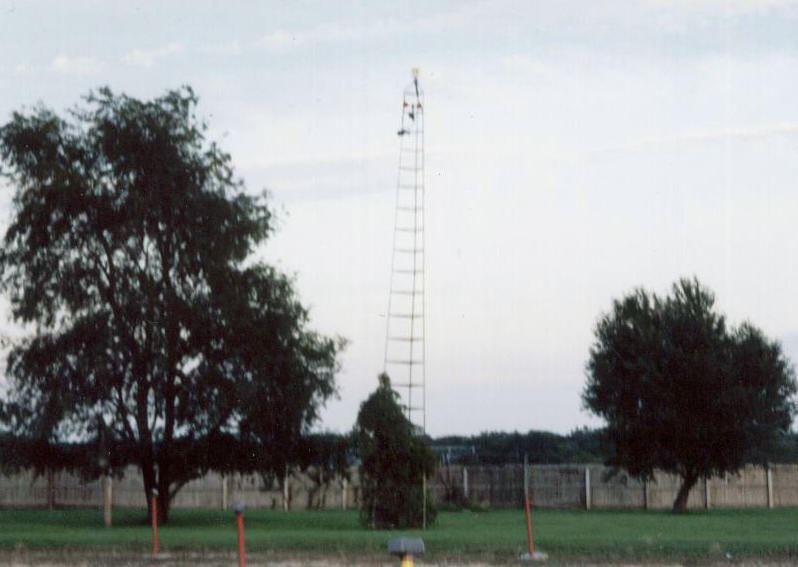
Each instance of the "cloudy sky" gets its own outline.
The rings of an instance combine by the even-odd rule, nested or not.
[[[328,403],[320,428],[347,431],[382,367],[402,90],[417,66],[426,92],[428,333],[428,431],[434,435],[500,430],[544,429],[560,432],[599,423],[581,409],[580,395],[593,325],[613,299],[639,285],[663,293],[678,276],[695,275],[717,293],[719,307],[735,322],[751,319],[798,360],[798,33],[798,3],[775,0],[679,1],[421,2],[54,2],[0,0],[0,120],[39,101],[61,112],[101,84],[144,99],[187,83],[201,96],[200,109],[251,191],[270,190],[280,229],[259,255],[291,274],[318,330],[350,339],[339,378],[340,399]],[[0,223],[9,220],[7,188],[1,197]]]

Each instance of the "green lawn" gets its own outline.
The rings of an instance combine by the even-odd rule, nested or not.
[[[781,509],[717,510],[674,516],[666,512],[534,510],[533,529],[537,548],[549,553],[552,558],[661,559],[693,558],[722,559],[730,552],[733,556],[785,558],[798,559],[798,508]],[[37,510],[0,510],[0,549],[95,551],[111,548],[145,554],[150,546],[150,529],[141,510],[114,510],[114,528],[103,529],[101,511],[93,509]],[[359,525],[356,511],[299,511],[287,513],[268,510],[246,510],[245,515],[245,538],[248,551],[289,555],[384,556],[387,541],[395,532],[365,530]],[[470,557],[499,562],[513,561],[526,547],[523,510],[502,510],[482,512],[441,512],[436,525],[424,532],[417,532],[425,541],[430,559],[454,559]],[[173,510],[170,524],[159,528],[159,544],[162,551],[234,551],[236,539],[233,513],[217,510]]]

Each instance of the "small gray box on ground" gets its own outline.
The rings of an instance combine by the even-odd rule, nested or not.
[[[417,537],[403,537],[392,538],[388,543],[388,550],[389,554],[399,556],[407,554],[415,556],[425,554],[425,545],[422,539]]]

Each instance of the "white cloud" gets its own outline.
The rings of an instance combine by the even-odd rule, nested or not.
[[[470,31],[479,37],[480,32],[505,27],[509,30],[529,27],[537,32],[569,35],[591,43],[608,30],[659,35],[663,33],[687,34],[708,28],[716,28],[770,14],[793,18],[798,17],[798,5],[792,0],[761,0],[755,3],[748,0],[659,0],[647,3],[632,4],[615,0],[599,0],[587,3],[580,0],[564,0],[560,2],[531,4],[522,10],[517,2],[512,1],[482,1],[460,4],[455,9],[426,14],[422,17],[403,19],[396,14],[366,21],[338,16],[338,21],[327,21],[311,27],[294,29],[277,29],[260,38],[254,45],[271,51],[280,52],[313,44],[359,42],[395,37],[414,32],[440,34],[451,30]]]
[[[360,41],[400,33],[406,26],[398,24],[388,24],[384,22],[377,22],[370,26],[352,25],[344,25],[337,23],[324,23],[309,29],[292,31],[279,29],[263,37],[256,42],[256,46],[272,51],[284,51],[307,44],[351,42]]]
[[[754,15],[760,15],[775,11],[795,8],[795,0],[758,0],[754,2],[747,0],[658,0],[648,7],[653,11],[660,14],[667,13],[677,15],[683,20],[698,18],[711,18],[715,19],[719,17],[732,18],[744,18]],[[645,8],[645,4],[640,7]]]
[[[72,57],[63,54],[59,54],[53,60],[51,65],[52,69],[60,73],[84,76],[96,74],[103,69],[103,64],[101,60],[95,57],[82,56]]]
[[[184,48],[182,44],[178,42],[173,42],[164,47],[160,48],[147,50],[141,49],[135,49],[126,53],[122,59],[126,64],[148,68],[153,66],[158,60],[181,52]]]
[[[491,13],[489,10],[490,4],[482,2],[463,5],[455,10],[429,14],[422,18],[401,20],[393,18],[389,18],[353,23],[325,22],[310,28],[293,30],[278,29],[264,36],[255,42],[255,46],[278,52],[310,44],[359,42],[392,37],[414,32],[426,32],[438,34],[448,29],[459,27],[468,27],[472,22],[479,21]]]
[[[798,122],[785,122],[770,124],[764,124],[757,126],[745,126],[687,131],[668,136],[649,137],[631,140],[616,145],[590,149],[590,153],[598,153],[622,151],[635,151],[647,149],[654,149],[664,146],[681,146],[687,143],[736,138],[738,139],[761,138],[781,134],[792,134],[798,132]]]
[[[255,46],[265,48],[271,51],[283,51],[302,44],[306,41],[309,34],[306,32],[290,32],[283,30],[276,30],[257,41]]]
[[[218,55],[232,55],[237,56],[242,54],[243,52],[242,46],[238,40],[233,40],[234,41],[199,46],[197,49],[199,52]]]

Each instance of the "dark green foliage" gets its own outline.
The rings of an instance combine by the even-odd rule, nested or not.
[[[108,447],[136,447],[133,461],[141,467],[146,491],[158,487],[161,518],[165,521],[170,499],[187,482],[208,470],[244,467],[284,475],[286,463],[299,454],[301,433],[316,419],[319,406],[334,392],[335,355],[342,343],[306,331],[307,313],[294,295],[290,280],[270,267],[249,260],[253,251],[264,242],[271,230],[271,215],[263,197],[248,196],[234,176],[229,156],[204,138],[205,126],[193,116],[197,98],[188,87],[149,101],[141,101],[103,89],[86,97],[85,107],[71,112],[68,121],[41,107],[27,113],[17,113],[0,130],[0,152],[14,196],[14,214],[0,253],[0,274],[15,320],[36,326],[38,332],[15,346],[7,359],[10,386],[2,416],[7,431],[28,439],[50,443],[94,438]],[[218,456],[231,457],[235,447],[258,447],[259,461],[222,461]],[[241,442],[232,446],[224,440],[238,434]]]
[[[379,376],[379,387],[360,407],[354,434],[361,461],[360,474],[362,490],[361,518],[365,525],[380,528],[398,528],[421,527],[423,522],[424,504],[423,479],[433,477],[436,460],[425,439],[419,435],[398,404],[398,394],[392,389],[387,374]],[[429,492],[426,499],[426,521],[428,525],[433,524],[436,514]]]
[[[342,481],[343,479],[350,480],[350,465],[358,460],[351,436],[332,433],[313,433],[303,437],[301,451],[296,463],[299,469],[312,484],[308,487],[307,498],[307,508],[320,507],[323,503],[323,498],[316,498],[317,494],[324,492],[329,485]]]
[[[583,395],[585,406],[608,422],[606,432],[613,448],[610,464],[618,466],[639,477],[650,477],[656,467],[683,477],[683,484],[674,504],[674,511],[683,511],[689,490],[699,478],[738,471],[748,459],[767,457],[789,429],[796,407],[793,399],[796,389],[793,369],[783,354],[779,343],[768,339],[755,327],[746,322],[737,328],[727,328],[725,318],[714,310],[714,295],[696,280],[682,279],[672,287],[672,295],[662,298],[639,289],[613,304],[613,310],[598,321],[587,367],[588,379]]]
[[[302,437],[301,452],[296,464],[303,470],[311,467],[323,470],[327,476],[338,475],[348,476],[348,467],[357,460],[356,450],[353,444],[351,436],[332,433],[313,433]]]

